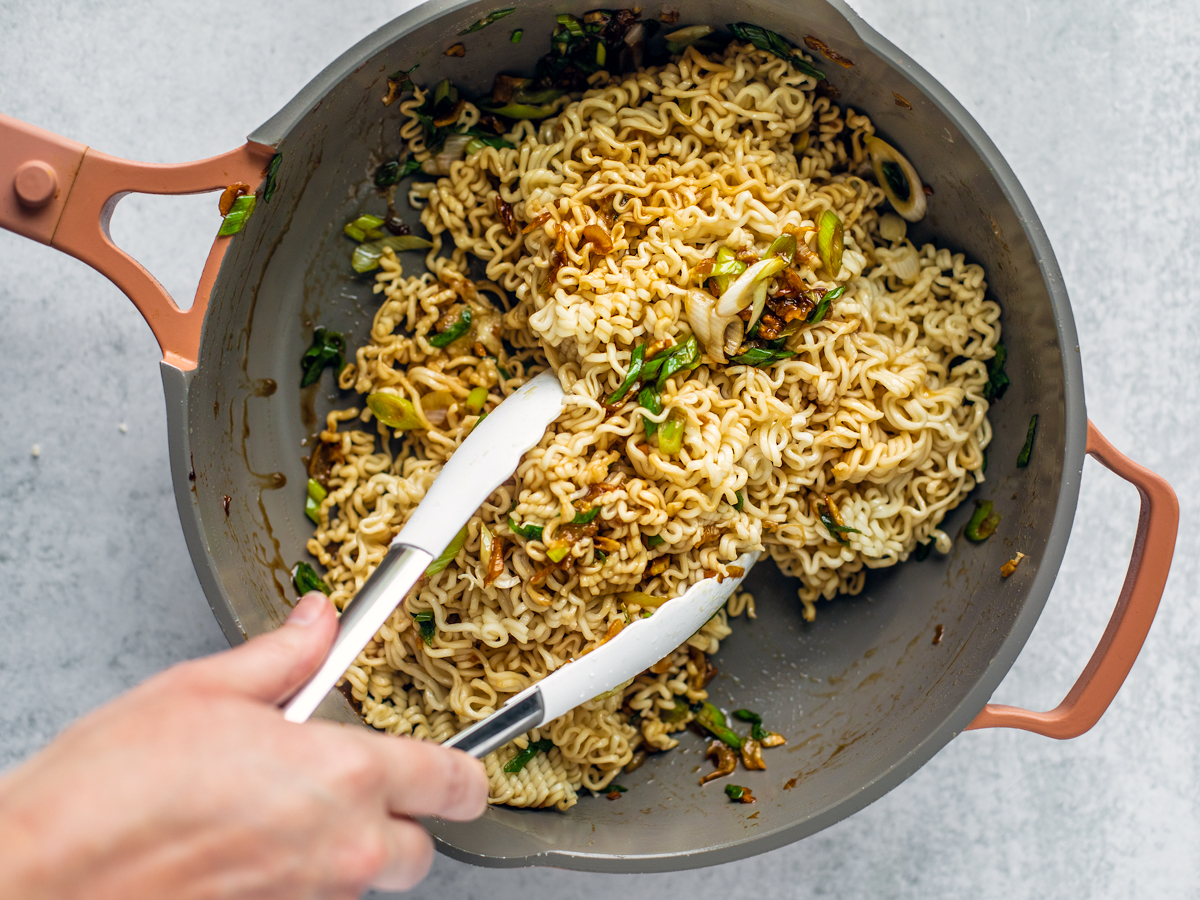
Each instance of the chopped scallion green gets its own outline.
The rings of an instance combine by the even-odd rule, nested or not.
[[[1027,467],[1029,463],[1037,428],[1038,420],[1038,415],[1034,414],[1031,418],[1028,426],[1026,439],[1017,459],[1017,467],[1022,468]]]
[[[510,42],[514,44],[520,43],[523,37],[523,29],[517,28],[511,33]]]
[[[1001,519],[999,513],[993,513],[993,504],[991,500],[985,501],[976,501],[976,509],[965,529],[965,535],[968,540],[975,543],[981,543],[993,534]]]
[[[459,36],[480,31],[497,21],[509,15],[514,12],[516,7],[498,10],[489,14],[462,31],[458,32]]]
[[[518,524],[510,514],[508,517],[508,524],[511,531],[527,540],[541,540],[543,533],[543,526],[527,524]]]
[[[256,197],[252,194],[241,195],[236,199],[224,217],[218,232],[219,237],[234,235],[242,230],[256,206]]]
[[[740,751],[743,744],[742,738],[729,728],[724,714],[710,702],[705,701],[695,715],[695,721],[732,749]]]
[[[428,646],[432,646],[434,637],[436,633],[436,625],[434,615],[432,611],[423,611],[415,614],[413,617],[418,626],[419,633],[422,639]]]
[[[530,742],[526,749],[521,751],[504,766],[504,772],[511,774],[518,773],[540,752],[548,753],[554,746],[553,741],[549,739],[543,739],[535,742]]]
[[[482,410],[488,399],[488,393],[487,389],[481,386],[477,386],[470,391],[465,402],[465,407],[473,413],[477,414]]]
[[[658,415],[663,411],[659,392],[655,386],[646,386],[639,392],[638,399],[640,405],[653,415]],[[643,414],[644,427],[647,438],[653,437],[658,429],[659,423]]]
[[[331,590],[324,580],[318,576],[312,566],[306,562],[298,562],[292,572],[294,585],[300,596],[314,590],[318,590],[327,595],[331,595]]]
[[[657,534],[651,534],[646,537],[646,545],[651,548],[655,548],[666,543],[665,538]]]
[[[685,428],[686,417],[676,407],[660,425],[657,436],[659,451],[666,456],[675,456],[681,451]]]
[[[447,568],[464,546],[467,536],[467,525],[463,527],[445,549],[427,568],[425,574],[429,576],[435,575]]]
[[[431,242],[423,238],[413,235],[391,236],[361,244],[355,248],[351,261],[354,271],[361,273],[371,271],[379,266],[384,248],[391,248],[395,253],[419,249],[428,249],[433,246]]]
[[[319,327],[314,330],[312,346],[302,355],[301,364],[303,371],[301,387],[307,387],[317,382],[326,366],[333,366],[336,375],[343,368],[344,362],[345,341],[342,334]]]
[[[277,188],[277,176],[282,160],[282,152],[275,154],[270,161],[266,170],[266,177],[262,191],[262,195],[264,202],[268,202],[272,199]]]
[[[576,525],[587,525],[596,519],[600,511],[600,507],[596,506],[584,512],[577,512],[569,524]]]
[[[444,349],[469,331],[472,320],[472,312],[469,306],[464,305],[458,320],[445,331],[434,335],[428,338],[430,344],[440,349]]]
[[[627,374],[617,390],[610,394],[606,401],[606,405],[612,405],[620,401],[640,379],[644,362],[645,350],[645,345],[638,345],[632,352]]]
[[[367,396],[367,406],[381,423],[398,431],[423,429],[428,427],[417,413],[414,404],[408,398],[389,393],[377,392]]]

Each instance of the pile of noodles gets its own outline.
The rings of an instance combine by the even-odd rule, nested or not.
[[[514,475],[470,519],[465,545],[448,567],[418,586],[346,674],[365,721],[380,730],[440,741],[494,710],[512,695],[615,634],[639,609],[622,598],[630,590],[670,599],[704,577],[720,576],[740,553],[761,548],[798,581],[804,619],[813,619],[816,600],[861,591],[866,569],[895,565],[926,541],[947,553],[950,541],[937,526],[982,477],[983,451],[991,436],[983,390],[999,333],[1000,308],[985,298],[984,272],[948,250],[908,243],[901,220],[886,211],[863,150],[872,122],[815,94],[816,82],[777,57],[737,42],[710,59],[690,48],[676,62],[623,77],[596,74],[582,99],[565,98],[557,118],[519,125],[507,136],[517,149],[486,148],[451,165],[447,176],[417,183],[410,195],[435,243],[424,274],[406,277],[388,250],[374,288],[383,298],[368,341],[340,374],[340,386],[363,394],[392,389],[418,405],[433,392],[451,392],[456,402],[428,412],[431,428],[394,434],[358,408],[331,413],[322,438],[342,451],[310,550],[326,568],[335,603],[342,608],[383,557],[388,544],[478,418],[463,403],[472,386],[487,387],[489,409],[547,365],[559,376],[567,395],[566,409]],[[682,293],[700,280],[695,268],[722,246],[762,252],[790,225],[816,250],[815,221],[829,207],[845,222],[845,261],[833,281],[798,263],[800,277],[813,288],[846,287],[826,318],[789,338],[794,358],[762,368],[711,362],[671,378],[662,395],[663,413],[687,416],[682,451],[668,459],[647,439],[635,392],[608,410],[604,401],[623,381],[634,346],[690,334]],[[684,646],[613,695],[596,699],[486,758],[493,803],[567,809],[582,789],[601,790],[641,750],[666,750],[692,718],[686,704],[704,699],[709,655],[729,632],[728,617],[754,608],[742,593]],[[474,310],[474,331],[442,351],[428,343],[439,320],[463,303]],[[830,497],[851,532],[842,543],[821,524],[813,503]],[[425,96],[418,90],[401,133],[419,160],[429,158],[413,112]],[[554,742],[516,774],[502,768],[530,739]],[[489,584],[483,527],[503,546],[503,570]],[[579,510],[599,505],[596,535],[563,531]],[[602,255],[581,233],[595,222],[611,233],[612,250]],[[547,559],[547,544],[565,533],[574,543],[562,566]],[[541,541],[513,535],[512,520],[545,526]],[[498,197],[512,207],[515,236],[499,215]],[[487,281],[466,277],[471,260],[483,261]],[[413,616],[434,616],[428,642]],[[480,113],[468,103],[459,123],[473,123]]]

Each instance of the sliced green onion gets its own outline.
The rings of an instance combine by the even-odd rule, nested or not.
[[[538,120],[547,118],[555,114],[555,108],[551,105],[536,105],[517,103],[510,103],[500,107],[484,107],[485,111],[502,117],[527,120]]]
[[[569,14],[559,14],[557,17],[558,24],[564,26],[571,35],[577,37],[582,37],[584,33],[583,26],[579,19]]]
[[[841,269],[844,247],[844,228],[841,218],[831,209],[826,209],[821,215],[818,224],[818,252],[824,267],[835,279]]]
[[[660,607],[669,601],[668,599],[656,597],[640,591],[629,591],[619,595],[620,600],[626,604],[635,604],[639,606],[652,609]]]
[[[984,398],[990,402],[997,401],[1002,398],[1010,383],[1005,371],[1007,356],[1006,346],[1001,342],[996,345],[993,358],[987,364],[989,379],[983,390]]]
[[[838,523],[828,512],[822,511],[819,515],[820,520],[832,537],[840,543],[844,544],[848,542],[842,535],[849,533],[862,534],[858,529]]]
[[[698,40],[714,33],[715,29],[711,26],[702,24],[683,27],[663,37],[669,44],[677,46],[682,49]],[[672,52],[678,52],[672,48]]]
[[[923,561],[928,558],[933,546],[933,541],[922,543],[917,543],[914,552],[914,556],[917,562]]]
[[[993,501],[987,501],[976,501],[976,509],[965,529],[965,535],[968,540],[974,543],[981,543],[991,536],[994,532],[1001,519],[1000,515],[993,512]]]
[[[267,166],[266,177],[262,191],[262,195],[264,202],[270,202],[277,188],[277,174],[282,161],[283,154],[281,152],[274,155]]]
[[[709,276],[715,283],[719,293],[723,294],[736,279],[748,268],[747,264],[737,259],[733,251],[729,247],[723,246],[719,249],[715,259],[713,269]]]
[[[716,309],[717,316],[726,317],[731,316],[752,305],[759,306],[759,296],[765,302],[767,281],[788,266],[787,262],[779,257],[761,260],[748,267],[720,296]]]
[[[409,157],[404,163],[399,176],[401,179],[417,173],[423,171],[422,167],[422,163],[411,157]]]
[[[430,249],[433,245],[429,240],[412,235],[388,236],[382,239],[360,244],[354,251],[351,262],[354,272],[363,273],[373,270],[379,266],[384,248],[390,248],[396,253],[420,249]]]
[[[509,15],[515,11],[515,8],[505,8],[491,13],[476,22],[472,25],[458,33],[459,36],[480,31],[497,21]]]
[[[488,393],[487,389],[481,386],[477,386],[470,391],[465,402],[465,407],[473,413],[478,414],[482,409],[486,403],[488,398]]]
[[[1029,463],[1037,428],[1038,420],[1038,415],[1034,414],[1031,418],[1027,430],[1027,435],[1022,449],[1017,459],[1017,467],[1022,468],[1027,467]]]
[[[239,197],[235,200],[228,212],[224,217],[218,232],[219,237],[237,234],[243,229],[248,219],[255,209],[256,203],[256,197],[252,194],[247,194]]]
[[[382,163],[376,170],[373,177],[373,180],[376,187],[383,188],[396,184],[401,178],[401,166],[398,160],[393,160]]]
[[[735,492],[735,501],[733,505],[735,509],[740,512],[743,510],[744,504],[744,498],[741,492]]]
[[[489,565],[494,541],[492,533],[486,524],[481,524],[480,539],[480,560],[485,567]]]
[[[663,412],[659,392],[655,386],[647,386],[640,391],[638,397],[639,404],[654,416]],[[647,438],[653,437],[659,428],[659,423],[643,414],[643,422]]]
[[[792,351],[757,347],[748,349],[745,353],[730,358],[732,363],[740,365],[748,365],[754,367],[764,367],[797,355]]]
[[[428,646],[432,646],[434,637],[436,632],[436,627],[434,614],[430,611],[417,612],[413,617],[417,624],[419,633],[422,639]]]
[[[382,229],[384,222],[383,218],[365,213],[343,227],[344,233],[360,242],[367,240],[378,240],[384,237]]]
[[[733,710],[732,715],[739,720],[751,723],[752,727],[751,734],[751,739],[761,741],[771,733],[763,728],[761,715],[747,709]]]
[[[562,561],[566,557],[570,551],[570,546],[567,542],[557,543],[547,549],[547,557],[553,562],[557,563]]]
[[[745,798],[752,795],[749,788],[733,784],[729,784],[725,786],[724,791],[731,801],[740,802],[747,802]]]
[[[518,28],[511,33],[510,42],[514,44],[520,43],[523,37],[523,29]]]
[[[819,81],[825,78],[825,74],[802,57],[788,40],[774,32],[753,24],[744,22],[728,24],[729,30],[739,39],[750,43],[757,48],[773,54],[780,58],[791,62],[798,71]]]
[[[426,429],[427,425],[417,413],[413,403],[407,398],[390,393],[377,392],[367,396],[367,405],[381,423],[398,431]]]
[[[442,350],[468,332],[470,328],[472,319],[472,312],[470,306],[464,306],[458,320],[445,331],[434,335],[428,338],[429,344]]]
[[[681,451],[684,433],[685,418],[676,408],[661,424],[658,431],[658,449],[664,456],[675,456]]]
[[[301,596],[311,591],[318,590],[327,595],[331,595],[331,589],[323,579],[319,577],[311,565],[306,562],[298,562],[292,572],[294,586]]]
[[[448,78],[444,78],[436,84],[433,92],[432,99],[434,109],[444,103],[453,104],[457,102],[457,90],[453,85]]]
[[[619,793],[624,793],[628,791],[628,788],[618,784],[610,784],[607,789],[610,793],[614,792]]]
[[[435,575],[446,569],[464,546],[467,536],[467,526],[464,525],[447,547],[427,568],[425,574],[429,576]]]
[[[774,240],[767,250],[766,254],[766,258],[777,257],[783,258],[789,266],[793,262],[797,249],[797,241],[793,234],[784,234]]]
[[[319,327],[314,330],[312,345],[303,355],[300,361],[303,371],[300,387],[307,387],[317,382],[326,367],[333,366],[336,375],[343,368],[344,360],[345,341],[342,334]]]
[[[668,354],[663,359],[657,381],[657,388],[661,391],[665,386],[668,379],[685,368],[694,368],[698,365],[700,357],[699,343],[695,335],[691,333],[686,340],[672,348]]]
[[[666,539],[660,535],[657,534],[647,535],[645,542],[649,548],[655,548],[666,543]]]
[[[610,406],[621,400],[641,377],[645,353],[645,345],[639,345],[632,351],[630,363],[625,378],[617,389],[606,399],[606,405]]]
[[[845,290],[844,286],[839,286],[824,293],[813,310],[809,314],[806,320],[809,324],[817,324],[823,320],[828,313],[832,301],[839,298],[844,294]]]
[[[596,506],[584,512],[580,512],[575,515],[569,524],[576,525],[587,525],[594,521],[600,511],[600,507]]]
[[[743,743],[742,738],[729,728],[725,715],[716,707],[712,703],[705,701],[695,715],[695,721],[711,733],[716,738],[735,750],[740,751]]]
[[[319,525],[321,504],[327,495],[327,491],[321,484],[314,479],[308,478],[305,514],[315,523]]]
[[[593,554],[595,561],[599,563],[602,567],[606,563],[608,556],[604,551],[594,548],[593,549]]]
[[[527,524],[518,524],[510,514],[508,517],[508,524],[511,531],[527,540],[541,540],[543,535],[543,526]]]
[[[530,742],[526,749],[521,751],[504,766],[504,772],[511,774],[520,772],[539,752],[548,753],[554,746],[553,741],[549,739],[543,739],[535,742]]]

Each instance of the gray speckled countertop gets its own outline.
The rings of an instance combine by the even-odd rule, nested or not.
[[[1128,681],[1099,726],[1065,744],[1009,730],[964,734],[898,789],[859,814],[806,841],[741,863],[690,873],[632,878],[538,870],[494,871],[440,859],[416,896],[474,898],[653,896],[668,891],[712,897],[1007,897],[1152,898],[1200,896],[1200,626],[1195,615],[1200,471],[1193,465],[1200,408],[1200,295],[1195,274],[1200,245],[1200,17],[1192,0],[1059,0],[1049,3],[978,0],[855,0],[857,10],[945,84],[983,125],[1023,182],[1053,242],[1073,300],[1092,419],[1120,449],[1168,478],[1182,497],[1181,540],[1158,620]],[[225,647],[190,566],[169,482],[164,415],[154,338],[124,296],[82,263],[0,232],[0,529],[0,765],[12,764],[38,749],[73,718],[169,664]],[[0,0],[0,110],[120,156],[165,163],[200,158],[234,147],[338,53],[409,5],[247,0],[134,0],[124,3]],[[1056,704],[1090,655],[1118,595],[1138,513],[1134,490],[1089,461],[1072,540],[1046,612],[995,699],[1043,709]],[[133,198],[120,205],[113,233],[178,296],[191,297],[212,235],[212,198]]]

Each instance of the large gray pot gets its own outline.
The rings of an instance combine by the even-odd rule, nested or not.
[[[790,743],[769,755],[770,771],[740,776],[758,798],[755,806],[731,806],[718,785],[698,786],[702,740],[686,734],[678,751],[657,756],[621,781],[631,789],[619,802],[588,798],[566,813],[493,808],[475,824],[432,823],[444,852],[488,866],[547,865],[610,872],[660,871],[729,861],[784,845],[829,826],[898,785],[968,725],[1012,725],[1059,737],[1077,735],[1096,721],[1123,680],[1151,623],[1169,565],[1178,507],[1165,483],[1121,457],[1088,427],[1074,326],[1060,271],[1030,203],[1000,154],[966,112],[933,79],[837,0],[703,0],[687,3],[683,22],[755,21],[800,43],[810,33],[855,62],[849,70],[820,59],[845,104],[870,114],[881,134],[903,149],[936,192],[913,240],[935,239],[985,266],[992,296],[1001,302],[1012,387],[990,415],[996,431],[983,495],[1005,517],[999,535],[979,546],[960,539],[971,504],[957,510],[944,526],[956,538],[953,553],[875,573],[860,596],[822,605],[815,624],[803,624],[793,586],[765,563],[752,576],[759,618],[738,623],[716,661],[723,674],[710,686],[716,703],[757,709]],[[304,439],[342,398],[298,389],[299,360],[317,323],[345,331],[352,347],[366,338],[377,302],[368,285],[350,278],[341,226],[373,192],[368,177],[378,162],[399,150],[398,113],[381,105],[386,73],[418,63],[421,84],[449,76],[469,92],[485,92],[496,70],[526,70],[543,51],[555,12],[585,13],[595,0],[529,0],[501,23],[461,39],[456,33],[497,7],[497,3],[426,4],[374,33],[333,63],[238,151],[203,163],[161,168],[124,163],[0,116],[0,175],[23,170],[17,196],[0,198],[0,225],[60,247],[103,270],[135,299],[161,340],[176,493],[188,546],[215,615],[232,643],[279,624],[294,600],[288,569],[306,554]],[[1146,502],[1130,578],[1098,654],[1062,708],[1048,715],[983,707],[1023,647],[1051,590],[1071,529],[1083,460],[1088,451],[1138,485]],[[103,220],[121,191],[180,192],[210,189],[256,176],[275,148],[284,154],[274,199],[260,205],[241,236],[217,241],[192,313],[181,314],[152,279],[109,243]],[[1033,413],[1041,416],[1036,451],[1027,470],[1014,465]],[[58,194],[40,199],[34,158],[57,173]],[[346,700],[335,692],[320,710],[328,718],[358,722]],[[999,569],[1019,549],[1029,557],[1010,579],[1000,579]],[[464,59],[447,58],[441,51],[462,39],[468,48]],[[509,33],[524,27],[525,41],[513,46]]]

